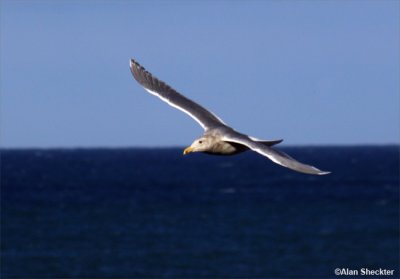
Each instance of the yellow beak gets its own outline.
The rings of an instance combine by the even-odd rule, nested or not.
[[[184,148],[183,154],[185,155],[193,151],[193,147],[190,146],[188,147],[185,149]]]

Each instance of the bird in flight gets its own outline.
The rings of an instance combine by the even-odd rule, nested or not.
[[[236,131],[225,123],[217,116],[200,105],[179,93],[167,84],[154,76],[132,58],[130,61],[130,67],[132,74],[135,79],[145,90],[161,99],[171,106],[184,112],[194,119],[204,130],[204,134],[198,138],[188,147],[183,152],[185,155],[192,152],[200,152],[217,155],[232,155],[240,153],[247,150],[252,150],[270,159],[275,163],[301,173],[317,175],[324,175],[331,172],[326,171],[322,171],[315,167],[299,162],[283,152],[270,147],[281,142],[283,140],[260,140]]]

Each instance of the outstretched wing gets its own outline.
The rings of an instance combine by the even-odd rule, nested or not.
[[[165,83],[155,77],[132,58],[130,61],[130,69],[136,81],[143,86],[146,91],[158,97],[172,106],[182,111],[190,116],[201,125],[204,130],[226,125],[221,119],[198,104],[182,95]]]
[[[259,142],[254,141],[248,137],[244,135],[237,133],[232,132],[223,136],[223,140],[229,142],[239,143],[260,154],[267,157],[274,162],[280,165],[296,171],[308,174],[321,175],[329,174],[330,172],[320,170],[313,166],[301,163],[291,157],[285,153],[272,148],[265,145]]]

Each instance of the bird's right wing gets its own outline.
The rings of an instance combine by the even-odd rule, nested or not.
[[[198,104],[179,93],[164,82],[158,79],[154,76],[138,63],[132,59],[130,61],[130,69],[136,81],[143,86],[145,90],[161,99],[170,105],[182,111],[190,116],[201,125],[204,130],[227,125],[222,120],[215,115]]]
[[[329,174],[331,172],[322,171],[317,168],[313,166],[301,163],[291,157],[285,153],[272,148],[265,145],[259,142],[254,141],[250,138],[244,135],[235,132],[231,132],[226,134],[223,138],[224,141],[237,143],[243,145],[256,152],[268,158],[274,162],[280,165],[299,172],[308,174],[321,175]]]

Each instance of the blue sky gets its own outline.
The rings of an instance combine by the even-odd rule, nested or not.
[[[284,138],[287,145],[326,144],[378,144],[399,143],[400,128],[399,51],[400,44],[399,1],[3,1],[1,3],[1,77],[0,138],[2,147],[75,147],[182,146],[190,144],[194,138],[202,134],[200,126],[187,116],[148,94],[133,79],[129,70],[129,60],[132,56],[154,74],[182,93],[208,108],[237,130],[259,138]]]

